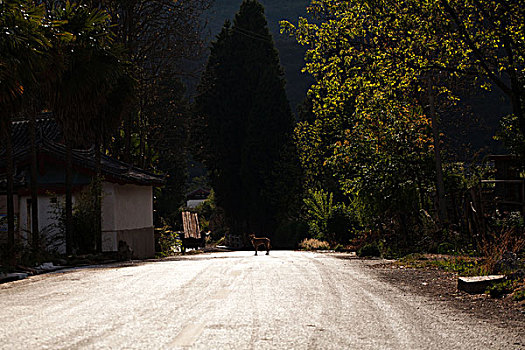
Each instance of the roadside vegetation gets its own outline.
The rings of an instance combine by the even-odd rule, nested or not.
[[[517,182],[525,178],[524,145],[525,125],[523,84],[525,76],[525,47],[522,40],[523,13],[517,14],[518,2],[501,3],[490,1],[388,1],[381,3],[366,1],[337,2],[313,0],[308,10],[311,17],[299,19],[297,23],[282,21],[282,31],[291,35],[307,48],[304,70],[315,79],[300,114],[294,137],[304,175],[303,210],[301,218],[308,223],[307,237],[329,241],[331,248],[341,245],[357,252],[358,256],[379,256],[387,258],[402,258],[398,263],[409,266],[434,267],[464,275],[503,273],[523,282],[524,269],[525,229],[523,221],[523,197],[514,205],[498,204],[497,198],[487,203],[483,195],[499,186],[480,180],[494,180],[499,170],[489,166],[480,153],[470,158],[468,147],[454,148],[449,137],[458,131],[446,125],[447,118],[458,118],[469,105],[466,90],[482,96],[487,89],[508,96],[509,115],[500,114],[500,130],[496,138],[503,142],[507,152],[516,156],[510,166]],[[502,289],[518,285],[509,281]],[[503,23],[498,28],[491,23]]]
[[[330,246],[328,242],[319,240],[314,238],[309,238],[311,239],[305,239],[299,243],[299,248],[305,250],[310,251],[325,250],[329,250]]]
[[[245,236],[251,231],[271,237],[274,246],[312,250],[354,251],[360,256],[378,256],[398,259],[408,255],[421,266],[440,266],[446,270],[468,275],[495,273],[507,254],[513,254],[522,262],[524,246],[523,208],[518,204],[500,204],[497,198],[485,199],[485,193],[500,191],[494,181],[500,170],[484,157],[495,150],[484,150],[472,144],[458,143],[463,125],[458,120],[470,119],[470,128],[477,128],[476,99],[488,96],[502,106],[499,129],[494,137],[501,143],[499,151],[513,156],[509,166],[518,182],[524,178],[523,157],[524,132],[523,91],[525,52],[520,29],[524,19],[513,1],[502,7],[495,2],[452,1],[424,2],[410,0],[383,2],[354,1],[340,2],[313,0],[308,8],[308,18],[302,18],[296,23],[282,21],[282,34],[294,37],[306,50],[304,71],[312,77],[314,82],[298,111],[294,128],[290,131],[288,108],[282,98],[281,82],[275,85],[279,95],[271,118],[282,112],[280,123],[254,115],[254,106],[270,105],[270,81],[277,83],[282,76],[276,68],[274,53],[264,59],[270,62],[243,74],[244,66],[236,61],[251,62],[263,46],[273,52],[261,6],[252,1],[245,1],[232,22],[227,21],[214,42],[195,104],[197,116],[191,128],[197,156],[207,167],[213,195],[197,210],[206,229],[212,232],[213,242],[229,235]],[[433,254],[447,258],[414,259],[415,254]],[[271,163],[260,154],[262,150],[274,155]],[[265,84],[256,84],[256,77],[268,78]],[[497,30],[490,21],[506,23]],[[226,107],[233,103],[238,107],[234,113]]]

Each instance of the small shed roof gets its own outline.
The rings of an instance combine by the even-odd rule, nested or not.
[[[186,197],[188,200],[195,199],[206,199],[210,195],[210,191],[206,189],[200,188],[198,189],[197,189],[188,193],[187,193]]]

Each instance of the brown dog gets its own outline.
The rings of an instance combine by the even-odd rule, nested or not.
[[[250,234],[249,237],[253,246],[254,246],[255,250],[255,255],[258,255],[258,247],[262,245],[264,245],[267,251],[265,255],[269,255],[270,247],[270,239],[266,237],[261,237],[259,238],[254,235],[256,234]]]

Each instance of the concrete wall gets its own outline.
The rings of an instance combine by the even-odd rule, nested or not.
[[[124,230],[148,227],[153,227],[153,195],[151,186],[123,185],[108,183],[103,183],[103,201],[102,205],[103,211],[103,230]]]
[[[154,240],[153,213],[153,195],[151,186],[122,185],[105,182],[103,186],[102,213],[103,251],[118,251],[118,241],[123,240],[133,249],[134,257],[141,258],[151,257],[155,255]],[[57,206],[51,201],[57,201],[64,205],[64,196],[40,195],[38,199],[39,213],[39,225],[42,237],[46,238],[46,243],[50,250],[55,250],[59,253],[65,253],[65,239],[60,234],[56,227],[57,219],[53,209]],[[19,218],[20,238],[25,242],[29,242],[29,232],[31,228],[31,219],[28,210],[28,202],[29,196],[16,196],[17,200],[15,208]],[[0,196],[0,216],[2,212],[2,198],[5,206],[5,196]],[[0,242],[4,235],[0,229]],[[72,202],[75,203],[75,195]]]
[[[58,202],[62,208],[65,206],[65,196],[61,195],[57,196],[51,194],[49,195],[38,195],[38,211],[39,231],[45,245],[52,251],[56,251],[61,254],[65,254],[65,239],[62,234],[57,228],[57,214]],[[20,219],[19,224],[20,230],[20,234],[23,240],[29,243],[29,233],[31,230],[31,218],[28,200],[30,200],[30,196],[20,196],[20,204],[19,208],[20,212]],[[75,196],[72,197],[73,205],[75,202]]]
[[[153,195],[151,186],[141,186],[128,184],[124,185],[115,184],[114,183],[103,183],[102,217],[103,247],[103,251],[117,251],[119,241],[123,239],[133,250],[134,256],[140,258],[151,257],[155,255],[154,242],[153,209]]]

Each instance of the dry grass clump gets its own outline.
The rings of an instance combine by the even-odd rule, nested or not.
[[[485,238],[480,241],[479,248],[480,252],[486,257],[486,267],[488,271],[499,272],[501,271],[495,271],[496,263],[508,252],[516,254],[525,249],[525,238],[523,235],[523,230],[519,231],[515,228],[508,228],[503,230],[499,235],[495,236],[490,240]]]
[[[326,250],[330,249],[330,246],[328,242],[319,240],[317,239],[312,238],[310,239],[305,239],[301,242],[299,244],[299,248],[305,250],[311,251],[318,250]]]

